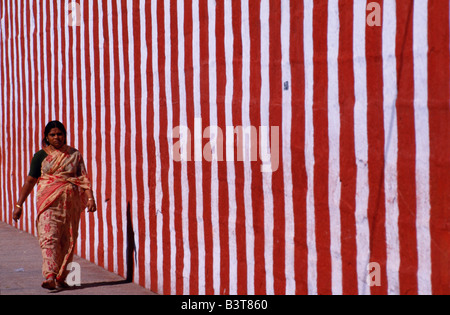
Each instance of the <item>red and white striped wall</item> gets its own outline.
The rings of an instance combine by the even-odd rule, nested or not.
[[[0,0],[0,219],[13,225],[12,209],[28,171],[32,155],[40,149],[44,125],[55,118],[63,122],[68,130],[68,143],[82,151],[95,191],[99,212],[82,217],[77,254],[125,277],[133,272],[134,282],[162,294],[450,294],[450,119],[449,0],[154,0],[57,1],[43,0]],[[227,126],[256,131],[257,160],[237,159],[237,138],[226,133]],[[171,132],[177,127],[190,131],[190,160],[174,158],[173,151],[181,141]],[[16,226],[35,235],[35,194],[26,201],[24,218]],[[204,155],[212,150],[223,148],[224,159],[207,159]],[[215,136],[223,130],[222,142],[204,132],[209,126]],[[262,172],[263,162],[272,162],[273,172]],[[277,126],[279,133],[269,132]]]

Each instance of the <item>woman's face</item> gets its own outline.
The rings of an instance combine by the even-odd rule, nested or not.
[[[47,140],[54,148],[59,149],[64,145],[65,141],[65,137],[63,132],[58,128],[52,128],[49,133],[47,137]]]

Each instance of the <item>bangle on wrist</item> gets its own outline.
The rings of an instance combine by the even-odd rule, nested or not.
[[[18,204],[16,204],[15,207],[22,209],[22,206]]]

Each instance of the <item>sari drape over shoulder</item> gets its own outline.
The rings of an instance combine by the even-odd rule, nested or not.
[[[45,279],[55,275],[58,281],[63,281],[68,273],[66,269],[68,264],[72,261],[78,234],[78,228],[81,213],[86,206],[87,201],[85,190],[91,189],[91,183],[88,177],[80,151],[65,145],[63,148],[49,153],[42,163],[41,172],[37,188],[37,219],[36,223],[43,260],[42,272]]]

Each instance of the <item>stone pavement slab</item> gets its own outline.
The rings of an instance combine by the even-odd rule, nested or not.
[[[79,257],[75,256],[74,261],[80,265],[81,285],[72,287],[68,289],[60,289],[51,291],[40,287],[43,280],[41,270],[42,258],[37,238],[30,234],[17,229],[5,223],[0,221],[0,295],[154,295],[156,294],[134,283],[128,282],[123,278]]]

